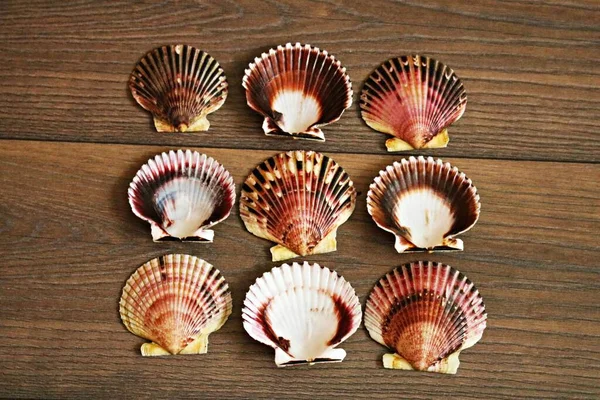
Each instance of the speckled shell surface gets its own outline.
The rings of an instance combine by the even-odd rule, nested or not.
[[[339,61],[325,50],[306,45],[288,43],[261,55],[250,64],[243,79],[243,86],[246,90],[247,103],[251,108],[265,117],[263,127],[265,134],[317,140],[326,140],[320,127],[336,121],[340,118],[344,110],[352,105],[352,87],[349,77]]]
[[[356,190],[349,176],[337,163],[327,156],[313,151],[291,151],[274,156],[266,160],[255,168],[243,184],[240,202],[240,215],[248,231],[259,237],[267,239],[280,245],[272,249],[273,261],[282,260],[298,256],[328,252],[336,249],[335,232],[350,216],[354,210],[356,198]]]
[[[455,373],[459,365],[458,355],[463,350],[472,346],[479,341],[486,326],[487,316],[482,298],[472,282],[464,275],[450,266],[433,262],[420,261],[411,263],[395,269],[386,275],[375,285],[366,302],[365,325],[371,337],[379,343],[391,349],[395,353],[384,355],[384,366],[389,368],[448,373]]]
[[[438,159],[419,157],[411,157],[387,166],[374,180],[367,195],[367,204],[368,212],[379,227],[394,234],[396,238],[395,248],[398,252],[418,251],[463,250],[463,242],[455,237],[470,229],[478,220],[481,206],[477,190],[470,179],[456,168]]]
[[[208,54],[191,46],[179,44],[155,48],[144,56],[137,64],[130,77],[129,86],[135,100],[145,109],[153,114],[156,129],[160,132],[189,132],[204,131],[208,129],[210,125],[206,116],[220,108],[224,103],[228,93],[228,84],[223,70],[215,59]]]
[[[209,228],[228,217],[235,201],[235,185],[228,171],[214,159],[198,152],[178,150],[162,153],[149,160],[137,173],[130,185],[128,193],[131,208],[138,217],[149,222],[152,228],[152,236],[155,241],[164,240],[212,241],[214,233]]]
[[[153,342],[144,344],[141,350],[143,355],[196,354],[206,352],[209,334],[219,329],[226,321],[232,310],[231,297],[228,284],[218,270],[205,261],[193,256],[181,254],[170,254],[153,259],[139,267],[131,276],[123,289],[120,305],[121,319],[128,330],[134,334]]]
[[[342,361],[346,355],[345,351],[336,347],[354,333],[360,325],[362,314],[359,300],[350,284],[341,276],[325,267],[305,262],[303,264],[295,263],[274,268],[256,280],[247,293],[242,314],[245,329],[252,338],[276,349],[275,361],[278,366],[286,366],[299,364]]]
[[[385,62],[370,75],[364,84],[359,103],[362,117],[367,124],[374,129],[395,137],[385,142],[389,151],[398,151],[425,148],[447,147],[448,139],[447,128],[461,117],[466,108],[467,96],[462,82],[448,66],[431,58],[415,55],[391,59]]]

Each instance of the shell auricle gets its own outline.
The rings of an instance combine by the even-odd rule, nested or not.
[[[325,267],[305,262],[303,264],[295,263],[274,268],[256,280],[247,293],[242,312],[244,328],[252,338],[275,349],[275,363],[280,367],[302,364],[310,364],[342,361],[346,355],[345,351],[336,347],[354,333],[360,325],[362,314],[359,300],[350,284],[341,276]]]
[[[137,173],[130,185],[128,192],[129,202],[135,215],[150,223],[153,241],[175,240],[212,242],[215,233],[210,228],[228,217],[235,201],[235,185],[228,171],[214,159],[198,152],[189,150],[180,150],[162,153],[149,160]]]
[[[263,129],[266,135],[287,136],[324,141],[325,137],[320,127],[338,120],[342,114],[352,103],[352,85],[345,69],[337,59],[326,51],[313,46],[289,43],[264,53],[250,64],[243,79],[243,85],[246,90],[246,97],[249,107],[264,116]]]
[[[243,184],[240,202],[240,215],[248,231],[257,236],[278,243],[271,250],[273,262],[296,257],[335,251],[337,247],[336,238],[337,230],[350,216],[354,210],[356,198],[356,190],[349,176],[337,163],[327,156],[313,151],[290,151],[275,156],[266,160],[255,168]]]
[[[415,55],[391,59],[379,66],[366,80],[360,98],[361,117],[371,128],[392,136],[386,143],[387,151],[402,151],[416,149],[446,147],[449,140],[447,128],[461,117],[466,109],[467,97],[462,81],[457,77],[453,70],[444,64],[431,58]]]
[[[224,104],[228,93],[228,84],[223,70],[215,59],[205,52],[191,46],[179,44],[155,48],[144,56],[135,67],[130,77],[129,86],[133,96],[140,106],[152,113],[155,126],[158,132],[195,132],[208,130],[210,124],[206,116],[216,111]]]
[[[375,285],[367,300],[364,318],[366,327],[372,339],[389,348],[393,353],[383,355],[383,364],[385,368],[423,371],[455,374],[459,366],[459,355],[461,351],[471,347],[480,340],[486,326],[487,316],[482,297],[471,281],[464,275],[450,266],[433,262],[420,261],[411,263],[395,269],[386,275]]]
[[[151,341],[141,346],[142,356],[154,356],[184,354],[199,354],[207,352],[208,336],[219,329],[225,323],[232,311],[232,301],[228,284],[218,270],[205,261],[193,256],[181,254],[170,254],[153,259],[139,267],[131,276],[123,289],[120,304],[120,315],[123,323],[131,333]]]
[[[447,251],[463,249],[463,242],[455,237],[469,229],[478,221],[480,210],[480,200],[477,190],[470,179],[456,168],[438,159],[419,157],[411,157],[387,166],[374,180],[367,195],[367,210],[379,227],[394,234],[396,238],[395,248],[399,253],[414,251]]]

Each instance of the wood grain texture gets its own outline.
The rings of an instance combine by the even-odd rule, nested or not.
[[[369,129],[359,117],[356,101],[365,77],[385,59],[408,53],[421,53],[448,63],[464,81],[469,97],[466,114],[450,129],[451,141],[448,148],[435,151],[438,156],[586,162],[600,162],[599,116],[600,96],[600,6],[597,1],[482,1],[458,2],[450,0],[414,1],[373,0],[368,2],[301,0],[272,1],[236,0],[206,2],[115,2],[81,0],[59,3],[51,1],[7,2],[0,3],[0,47],[4,59],[0,74],[0,134],[2,138],[171,145],[263,149],[311,148],[315,144],[263,136],[260,117],[246,106],[241,81],[244,69],[253,58],[271,47],[291,41],[310,43],[327,49],[341,60],[353,81],[355,103],[338,122],[325,128],[327,142],[317,146],[320,150],[334,152],[383,153],[385,136]],[[127,89],[127,79],[137,60],[155,46],[182,42],[205,49],[223,65],[230,83],[230,96],[222,109],[210,117],[212,127],[208,133],[186,134],[161,134],[154,132],[149,114],[136,105]]]
[[[0,398],[333,398],[381,399],[396,398],[600,398],[600,278],[598,234],[600,227],[600,136],[600,5],[597,0],[422,1],[252,0],[141,2],[77,0],[67,1],[0,1],[0,46],[4,60],[0,72],[0,235]],[[325,152],[346,168],[359,190],[356,212],[339,231],[338,252],[304,258],[339,271],[356,289],[362,304],[374,283],[391,268],[420,258],[444,262],[464,272],[482,292],[490,320],[481,342],[461,355],[461,366],[456,376],[384,370],[380,361],[385,349],[370,339],[363,327],[341,346],[349,353],[344,363],[277,370],[272,349],[252,340],[243,330],[240,312],[246,291],[258,276],[278,264],[270,262],[269,243],[245,231],[236,206],[230,218],[217,226],[214,244],[152,243],[149,226],[131,213],[125,191],[138,168],[150,157],[161,151],[194,145],[228,167],[239,187],[253,166],[282,149],[311,149]],[[385,59],[408,53],[420,53],[447,62],[464,82],[469,97],[466,113],[450,130],[449,148],[425,152],[453,163],[473,179],[482,197],[482,219],[464,236],[464,253],[398,255],[393,248],[393,236],[374,225],[366,211],[365,199],[369,184],[380,169],[403,156],[385,154],[385,135],[372,131],[361,121],[356,103],[365,77]],[[223,328],[211,336],[207,355],[149,359],[139,356],[140,339],[129,333],[120,322],[117,305],[125,280],[143,262],[169,252],[185,252],[204,258],[221,270],[232,288],[234,312]],[[241,81],[246,65],[262,52],[289,41],[309,43],[328,50],[341,60],[353,82],[355,104],[335,123],[324,128],[327,142],[318,143],[266,137],[261,131],[262,118],[247,107]],[[206,134],[156,134],[149,115],[136,104],[127,89],[128,76],[139,58],[156,45],[186,43],[205,49],[223,65],[231,86],[224,108],[208,117],[213,125]]]
[[[432,398],[599,398],[600,361],[600,289],[597,232],[600,227],[600,169],[597,165],[472,159],[447,159],[467,174],[478,187],[482,201],[481,220],[463,236],[466,251],[459,253],[398,255],[393,249],[393,236],[377,228],[366,212],[365,198],[369,183],[381,168],[399,157],[328,153],[350,173],[359,193],[355,213],[339,230],[338,252],[305,258],[337,270],[352,283],[363,303],[375,280],[393,267],[420,258],[448,263],[465,273],[480,288],[489,314],[488,328],[479,344],[461,354],[461,366],[456,376],[384,370],[380,361],[385,349],[370,339],[363,327],[341,346],[349,353],[344,363],[283,369],[275,368],[272,349],[252,340],[243,330],[240,313],[246,290],[260,274],[277,265],[269,261],[269,243],[246,232],[235,207],[231,217],[217,226],[214,244],[151,243],[149,226],[131,213],[125,193],[132,177],[145,160],[169,147],[1,140],[0,145],[0,185],[4,197],[0,205],[0,254],[4,255],[0,268],[0,396],[14,398],[151,397],[238,398]],[[127,332],[119,318],[117,305],[124,282],[137,267],[149,259],[168,252],[187,252],[205,259],[219,268],[232,287],[234,312],[224,327],[211,336],[208,355],[147,359],[138,355],[142,340]],[[199,148],[222,163],[232,174],[239,189],[250,169],[277,151],[250,151],[214,148]]]

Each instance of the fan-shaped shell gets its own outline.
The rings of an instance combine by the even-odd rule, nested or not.
[[[179,254],[168,254],[154,259],[142,265],[131,276],[123,289],[120,305],[121,319],[128,330],[134,334],[153,342],[143,344],[141,348],[142,355],[146,356],[176,354],[193,354],[206,353],[209,334],[220,329],[232,312],[232,302],[228,284],[218,270],[208,263],[194,256]]]
[[[383,360],[385,368],[408,369],[455,374],[459,364],[458,356],[461,351],[472,346],[479,341],[486,326],[487,316],[482,298],[472,282],[460,272],[447,265],[420,261],[405,265],[390,272],[377,283],[367,299],[365,314],[365,325],[372,339],[389,348],[396,353],[384,355]]]
[[[214,159],[198,152],[178,150],[162,153],[149,160],[137,173],[130,185],[128,193],[132,210],[138,217],[149,222],[152,228],[152,236],[155,241],[164,240],[213,241],[214,232],[209,228],[228,217],[235,200],[235,185],[228,171]]]
[[[254,110],[264,116],[263,131],[268,135],[281,135],[307,139],[326,140],[320,127],[338,120],[345,109],[349,108],[352,102],[352,87],[349,77],[339,61],[325,50],[306,45],[288,43],[284,46],[279,46],[256,58],[246,71],[243,80],[248,105]]]
[[[361,306],[353,288],[343,277],[325,267],[305,262],[303,264],[293,263],[274,268],[256,280],[247,293],[242,312],[245,329],[252,338],[275,349],[275,361],[278,366],[323,362],[339,362],[345,358],[345,350],[334,348],[352,335],[361,323]]]
[[[132,72],[129,82],[129,86],[133,96],[139,105],[153,114],[156,129],[160,132],[195,132],[208,130],[210,124],[207,119],[207,115],[219,109],[224,103],[228,93],[228,84],[223,70],[215,59],[208,54],[191,46],[179,44],[159,47],[151,51],[140,60]]]
[[[411,157],[394,163],[382,170],[371,185],[367,197],[368,212],[379,227],[394,234],[396,238],[396,249],[399,253],[407,251],[463,250],[463,242],[454,237],[470,229],[478,220],[480,209],[479,195],[471,180],[449,164],[432,158]]]
[[[300,256],[336,251],[336,229],[349,218],[355,207],[356,191],[347,173],[334,161],[325,155],[311,151],[290,151],[266,160],[251,173],[243,185],[240,203],[240,214],[247,229],[257,236],[279,244],[271,249],[274,262]]]
[[[395,58],[387,61],[375,70],[365,82],[360,99],[363,120],[373,129],[395,137],[386,142],[387,151],[400,151],[413,149],[445,147],[449,140],[447,128],[462,116],[466,108],[467,98],[462,82],[450,68],[434,59],[417,55]]]

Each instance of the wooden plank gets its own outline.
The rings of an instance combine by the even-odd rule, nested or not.
[[[252,340],[243,330],[240,313],[246,290],[256,277],[276,265],[269,260],[269,243],[246,232],[235,207],[231,216],[217,227],[214,244],[151,243],[148,225],[131,214],[126,197],[127,185],[141,164],[166,147],[59,143],[2,140],[0,144],[0,183],[4,189],[0,212],[0,254],[4,255],[0,268],[0,394],[9,397],[89,397],[312,398],[430,398],[434,396],[469,398],[597,398],[600,394],[597,379],[600,369],[598,341],[600,334],[600,289],[597,232],[600,227],[599,169],[597,165],[469,159],[448,159],[475,181],[482,198],[482,216],[474,229],[464,235],[465,251],[461,253],[400,255],[394,252],[392,236],[376,227],[366,212],[365,199],[368,186],[377,171],[398,157],[345,154],[332,155],[351,175],[359,194],[355,213],[340,230],[338,252],[305,258],[337,270],[351,282],[363,302],[375,281],[393,267],[419,258],[445,262],[468,274],[483,294],[489,316],[488,327],[481,342],[461,355],[462,363],[457,376],[383,370],[380,359],[385,350],[370,339],[362,326],[343,346],[349,354],[343,364],[276,369],[271,349]],[[168,252],[189,252],[217,265],[231,285],[235,310],[223,329],[212,335],[208,355],[144,359],[138,353],[142,340],[128,333],[118,318],[117,304],[124,281],[143,261]],[[200,148],[223,163],[233,175],[238,189],[252,167],[275,152]]]
[[[49,1],[3,3],[0,7],[0,45],[5,61],[0,76],[0,137],[7,138],[198,146],[263,149],[316,148],[330,152],[383,153],[385,136],[369,129],[360,118],[356,102],[364,80],[381,61],[405,53],[423,53],[448,63],[464,81],[470,98],[465,116],[452,127],[450,147],[434,152],[439,156],[591,162],[600,161],[600,141],[596,132],[599,125],[600,79],[597,70],[600,10],[597,2],[525,1],[500,2],[489,0],[459,4],[451,0],[426,3],[385,1],[351,2],[233,0],[195,4],[180,2],[167,5],[75,1],[59,5]],[[290,41],[300,41],[326,48],[343,62],[352,78],[355,103],[338,122],[325,128],[327,143],[319,144],[263,136],[260,117],[246,106],[241,81],[244,69],[253,58],[271,47]],[[145,52],[158,45],[179,42],[193,44],[210,52],[224,66],[232,89],[225,106],[210,118],[213,124],[208,134],[156,134],[148,114],[134,103],[126,84],[133,66]]]

